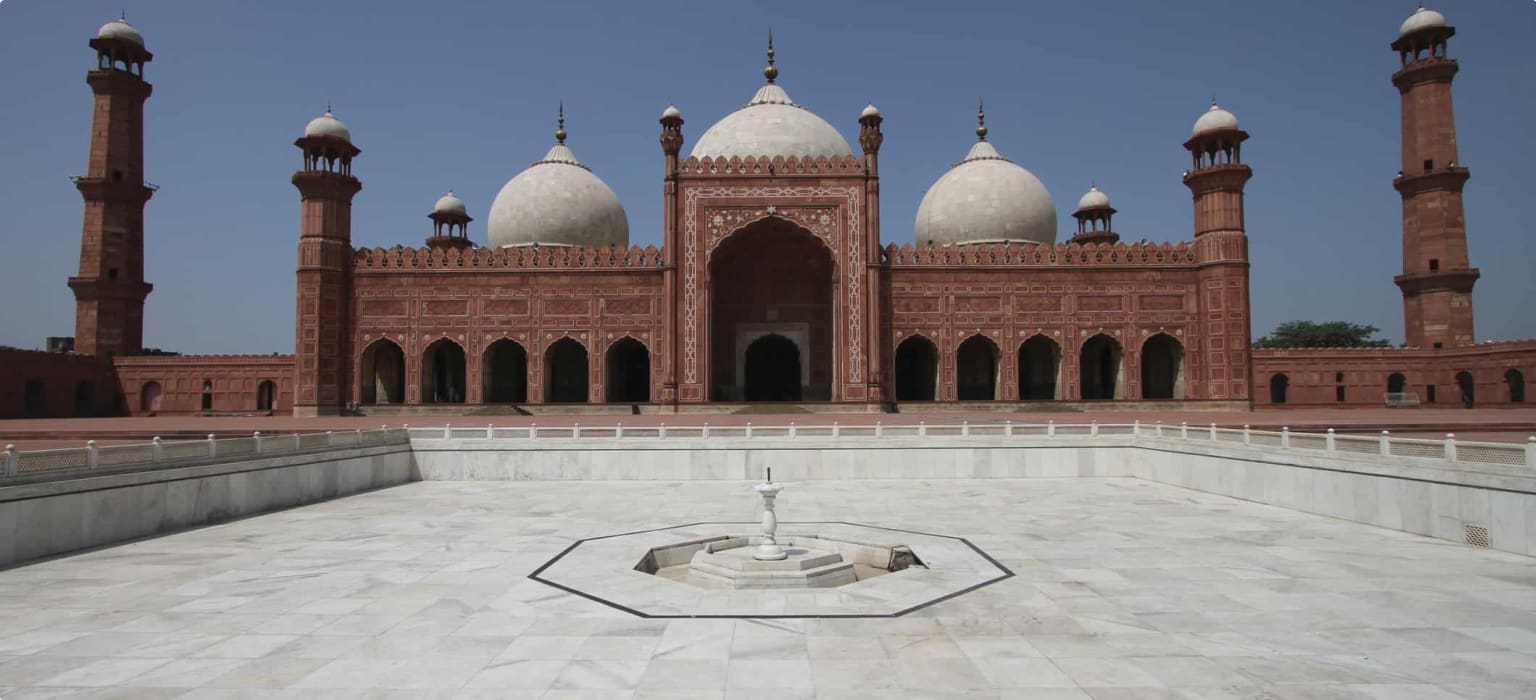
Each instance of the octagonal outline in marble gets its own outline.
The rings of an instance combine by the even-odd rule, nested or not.
[[[702,589],[635,570],[635,565],[651,548],[723,534],[748,534],[760,527],[758,522],[705,521],[578,539],[528,575],[532,580],[641,618],[656,619],[867,618],[897,618],[1015,576],[1013,572],[970,541],[962,537],[843,521],[780,521],[781,535],[815,534],[857,540],[848,531],[875,531],[899,534],[899,539],[888,543],[910,545],[927,567],[907,569],[835,588],[809,589]],[[807,527],[820,527],[814,532],[802,530]]]

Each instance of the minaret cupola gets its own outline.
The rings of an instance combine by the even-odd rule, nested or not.
[[[468,238],[467,227],[474,219],[468,215],[466,204],[451,188],[446,194],[439,198],[428,216],[433,221],[434,229],[433,236],[427,239],[426,243],[429,247],[441,249],[462,249],[471,248],[475,245]]]
[[[1070,242],[1079,244],[1118,243],[1119,237],[1112,229],[1112,218],[1116,211],[1111,205],[1109,196],[1097,187],[1095,182],[1088,192],[1081,197],[1073,216],[1078,222],[1078,230]]]
[[[122,17],[103,24],[89,44],[98,52],[98,70],[122,70],[143,77],[143,65],[153,60],[153,54],[147,50],[143,36]]]

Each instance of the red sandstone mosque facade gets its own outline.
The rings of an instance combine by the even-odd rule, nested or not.
[[[108,22],[91,41],[99,64],[87,77],[96,99],[88,173],[75,180],[85,202],[79,275],[68,280],[77,300],[74,354],[0,350],[0,416],[267,412],[288,414],[455,412],[505,406],[532,412],[589,404],[681,412],[726,410],[753,401],[788,401],[846,410],[1100,401],[1231,408],[1280,404],[1381,405],[1385,393],[1438,403],[1523,403],[1527,376],[1536,370],[1536,341],[1475,344],[1471,292],[1479,273],[1468,261],[1461,192],[1469,173],[1458,160],[1450,88],[1458,64],[1445,53],[1454,30],[1439,13],[1421,8],[1405,21],[1393,46],[1402,63],[1392,80],[1402,94],[1403,170],[1393,183],[1403,198],[1405,348],[1251,350],[1244,189],[1253,172],[1241,157],[1246,134],[1233,114],[1212,103],[1186,141],[1195,220],[1192,239],[1173,243],[1120,243],[1108,196],[1094,187],[1078,201],[1076,234],[1058,242],[1055,205],[1040,181],[988,143],[983,113],[971,150],[932,186],[919,209],[913,244],[882,245],[879,182],[883,115],[871,104],[858,118],[858,154],[829,123],[792,101],[779,82],[770,41],[767,81],[749,103],[705,131],[686,156],[682,112],[671,106],[660,117],[665,205],[662,248],[628,246],[628,219],[613,192],[567,147],[563,118],[551,151],[505,185],[487,215],[488,247],[470,242],[468,207],[450,191],[432,210],[433,234],[422,247],[354,249],[350,229],[352,198],[363,186],[352,167],[361,154],[346,126],[327,110],[296,141],[304,166],[291,178],[301,198],[297,280],[296,353],[285,357],[142,355],[144,207],[153,194],[143,178],[143,106],[152,91],[142,71],[154,56],[125,21]]]

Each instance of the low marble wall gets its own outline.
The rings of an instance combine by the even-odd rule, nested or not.
[[[238,462],[107,475],[0,488],[0,566],[150,536],[413,481],[416,473],[408,444],[350,448]]]
[[[1016,438],[823,438],[797,437],[790,446],[772,446],[774,440],[714,438],[707,440],[580,439],[501,440],[471,439],[412,439],[417,464],[423,480],[761,480],[770,466],[775,480],[1118,477],[1130,475],[1133,438],[1101,435],[1092,441],[1060,438],[1036,446]]]
[[[1536,473],[1520,467],[1453,469],[1412,464],[1417,460],[1375,457],[1352,459],[1292,451],[1278,454],[1261,448],[1143,438],[1130,474],[1150,481],[1451,541],[1536,556]]]
[[[1131,477],[1462,543],[1536,556],[1536,473],[1522,467],[1472,466],[1448,469],[1443,462],[1410,458],[1355,455],[1164,438],[1103,435],[1043,438],[998,437],[794,438],[794,447],[766,446],[767,439],[540,439],[536,441],[497,439],[412,439],[417,465],[424,480],[761,480],[770,465],[776,480]]]

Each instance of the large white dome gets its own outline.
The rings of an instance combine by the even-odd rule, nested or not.
[[[852,155],[852,149],[842,135],[826,121],[803,107],[794,103],[783,89],[775,84],[768,84],[759,89],[751,102],[722,119],[706,130],[693,147],[691,155],[698,158],[745,157],[749,156],[844,157]]]
[[[558,143],[543,158],[508,181],[493,200],[487,223],[489,244],[494,247],[519,246],[536,244],[592,247],[611,246],[627,247],[629,233],[626,213],[614,192],[598,177],[578,162],[570,149]]]
[[[981,140],[973,146],[965,159],[951,168],[928,190],[919,207],[915,228],[915,238],[918,244],[945,245],[1005,241],[1030,241],[1051,244],[1057,239],[1056,209],[1050,194],[1041,181],[1026,169],[1002,157],[990,143]]]
[[[1433,27],[1447,27],[1447,19],[1438,11],[1427,9],[1421,6],[1400,25],[1400,38],[1421,30]]]

